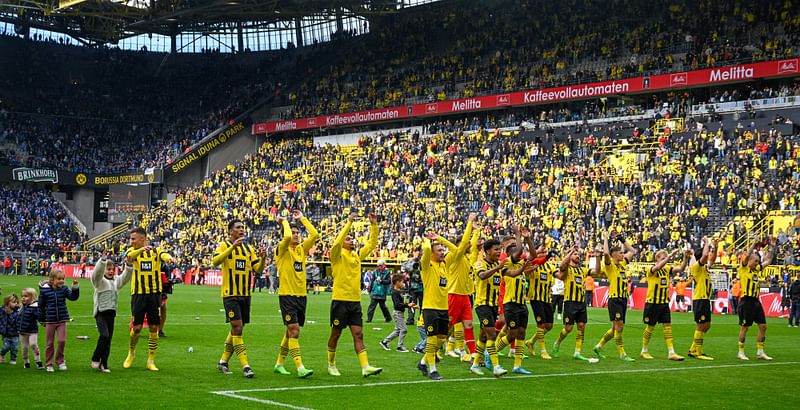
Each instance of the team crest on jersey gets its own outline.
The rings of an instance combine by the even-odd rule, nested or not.
[[[231,318],[232,318],[236,315],[235,314],[233,311],[229,311],[228,313],[228,317]]]

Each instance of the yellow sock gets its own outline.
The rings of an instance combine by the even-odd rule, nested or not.
[[[357,354],[359,361],[360,364],[362,368],[365,368],[369,366],[369,364],[366,350],[363,350],[357,353]]]
[[[451,336],[447,338],[446,351],[447,352],[454,351],[455,347],[455,337]]]
[[[575,354],[581,354],[582,347],[584,340],[584,331],[579,329],[578,331],[577,329],[576,339],[575,350]]]
[[[620,357],[625,356],[626,354],[624,347],[624,345],[621,331],[616,331],[615,329],[614,333],[614,337],[618,353]]]
[[[650,339],[651,339],[653,332],[655,327],[653,326],[647,325],[643,333],[642,350],[644,351],[648,351]]]
[[[537,338],[539,342],[540,352],[545,352],[546,350],[546,346],[544,337],[545,333],[545,329],[543,328],[537,328],[536,333],[534,337],[536,340]]]
[[[243,368],[249,365],[246,346],[244,344],[243,340],[243,336],[239,335],[240,336],[232,336],[233,348],[239,359],[240,364]]]
[[[487,342],[485,342],[478,340],[476,343],[476,349],[475,354],[473,358],[473,364],[474,366],[478,366],[480,362],[480,361],[484,359],[484,353],[486,350],[486,346]]]
[[[745,343],[743,342],[738,342],[738,348],[739,352],[744,353],[745,349]]]
[[[285,359],[289,352],[288,338],[284,335],[280,344],[279,353],[276,362],[276,366],[283,366],[285,363]]]
[[[667,348],[670,353],[674,352],[673,339],[673,333],[671,327],[664,327],[664,337]]]
[[[598,342],[597,345],[600,347],[602,347],[609,341],[614,337],[614,332],[613,327],[606,332],[604,334]]]
[[[499,365],[499,360],[496,349],[495,342],[494,340],[487,340],[486,345],[486,350],[488,351],[493,368]]]
[[[300,349],[299,340],[296,338],[289,338],[287,344],[288,342],[288,348],[295,366],[299,369],[304,367],[302,360]]]
[[[455,349],[459,351],[464,351],[465,347],[464,334],[463,329],[463,325],[460,321],[454,325]]]
[[[508,333],[508,327],[506,326],[505,325],[497,335],[496,340],[498,340],[503,337],[506,337]],[[500,349],[497,350],[500,351]]]
[[[424,359],[428,366],[435,366],[436,354],[440,346],[437,336],[427,336],[426,341],[425,352]]]
[[[328,346],[327,357],[328,366],[333,367],[336,365],[335,356],[336,358],[336,350],[329,347]]]
[[[220,359],[220,363],[227,363],[232,355],[234,350],[233,347],[233,342],[231,333],[229,332],[227,335],[224,345],[224,349]]]
[[[140,334],[141,333],[135,333],[133,329],[131,329],[130,334],[129,353],[130,355],[134,355],[139,338]]]
[[[517,348],[516,350],[515,348],[514,361],[514,367],[521,367],[523,358],[523,348]]]
[[[567,330],[564,328],[563,327],[559,334],[556,343],[559,347],[568,334]]]
[[[759,352],[763,352],[764,348],[765,342],[758,342],[757,340],[757,351]]]
[[[158,331],[150,332],[148,336],[148,360],[152,361],[155,360],[156,352],[158,345],[158,340],[159,338]]]
[[[501,336],[503,337],[498,336],[495,347],[497,352],[501,352],[503,349],[509,345],[509,342],[506,335]]]
[[[696,355],[701,355],[703,350],[702,348],[703,342],[703,332],[699,330],[695,330],[692,344],[690,348],[690,352]]]

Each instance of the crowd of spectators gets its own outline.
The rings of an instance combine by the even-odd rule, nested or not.
[[[762,0],[738,4],[734,7],[728,3],[706,0],[691,2],[659,1],[634,3],[621,1],[600,2],[521,0],[498,0],[482,2],[463,1],[437,3],[412,9],[371,25],[372,30],[356,53],[347,53],[339,64],[332,65],[322,78],[314,77],[289,94],[292,107],[283,117],[295,118],[473,96],[496,92],[616,79],[656,72],[692,69],[797,56],[800,30],[797,3]]]
[[[657,249],[699,244],[701,236],[713,234],[708,225],[709,215],[748,215],[775,209],[796,210],[800,204],[800,140],[773,128],[762,129],[729,120],[691,129],[675,130],[652,151],[637,153],[627,166],[610,166],[604,155],[595,154],[598,146],[610,143],[611,132],[636,142],[648,137],[632,124],[616,124],[580,130],[573,128],[554,138],[537,133],[504,132],[483,129],[473,133],[464,132],[460,123],[452,123],[449,130],[430,135],[391,134],[361,139],[357,147],[317,146],[305,139],[272,140],[264,144],[257,153],[210,176],[201,185],[178,192],[175,202],[157,208],[141,222],[159,240],[174,248],[177,255],[202,261],[210,255],[231,216],[245,220],[260,243],[276,243],[274,217],[296,207],[306,212],[321,229],[324,238],[315,252],[323,257],[343,217],[353,210],[363,217],[372,212],[381,215],[380,245],[374,257],[405,259],[415,253],[424,231],[432,230],[453,238],[459,235],[468,212],[480,212],[482,228],[487,236],[506,234],[514,221],[532,227],[536,237],[555,249],[564,244],[595,245],[600,231],[613,226],[642,249],[640,259],[651,262]],[[735,263],[738,253],[728,245],[721,255],[723,262]]]
[[[24,187],[17,187],[3,186],[0,190],[0,249],[10,251],[71,250],[85,238],[73,228],[73,223],[65,210],[52,195],[49,191]]]

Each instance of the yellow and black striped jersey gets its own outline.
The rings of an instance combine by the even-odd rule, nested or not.
[[[709,271],[706,265],[701,265],[700,263],[696,263],[689,269],[694,281],[694,288],[692,298],[694,300],[710,300],[711,292],[712,291]]]
[[[136,295],[160,294],[162,292],[161,269],[162,263],[168,263],[172,258],[168,253],[158,248],[142,252],[138,256],[134,258],[133,265],[134,270],[131,282],[130,295]],[[130,248],[127,253],[133,252],[134,248]]]
[[[554,281],[554,273],[558,268],[552,263],[547,262],[543,264],[538,265],[534,271],[530,273],[530,276],[528,298],[532,301],[538,301],[548,303],[552,303],[552,288]]]
[[[761,265],[759,265],[755,268],[751,269],[745,265],[738,269],[738,275],[741,281],[741,289],[743,297],[751,297],[758,298],[760,294],[759,280],[763,279],[764,272]]]
[[[584,280],[589,271],[588,268],[582,267],[576,267],[570,266],[562,279],[564,283],[564,301],[575,302],[585,302],[585,297]]]
[[[669,284],[670,282],[669,275],[672,270],[671,265],[666,265],[656,272],[648,271],[647,277],[648,289],[647,288],[646,302],[656,304],[669,304]]]
[[[260,260],[254,247],[248,244],[241,244],[233,249],[226,259],[220,264],[222,278],[221,297],[240,296],[251,296],[252,282],[254,273],[254,269]],[[220,255],[233,246],[232,242],[227,240],[219,244],[214,254],[214,258]]]
[[[475,306],[487,306],[498,307],[499,290],[500,284],[503,279],[500,271],[495,272],[492,276],[482,280],[477,274],[495,268],[500,262],[491,263],[483,260],[478,260],[473,267],[473,272],[475,272],[476,287],[475,300]]]
[[[623,260],[618,263],[604,264],[603,269],[609,282],[609,289],[608,298],[627,298],[630,296],[629,285],[629,277],[627,274],[627,261]]]
[[[511,258],[507,258],[505,265],[501,270],[503,278],[505,289],[504,293],[503,304],[510,303],[517,303],[522,304],[527,303],[525,299],[527,282],[524,273],[514,277],[507,276],[507,272],[521,268],[524,264],[526,260],[520,260],[516,263],[512,262]]]

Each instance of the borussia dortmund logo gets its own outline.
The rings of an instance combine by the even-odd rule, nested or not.
[[[482,321],[483,325],[488,325],[488,319],[483,319]]]
[[[286,320],[284,321],[289,321],[291,320],[291,316],[290,314],[286,314],[284,318]]]
[[[233,311],[229,311],[228,313],[228,317],[231,318],[232,318],[236,315],[235,314]]]
[[[645,323],[649,323],[649,317],[645,317],[644,320]]]
[[[620,313],[616,313],[615,317],[618,318],[622,317],[621,316],[621,314]]]
[[[509,323],[509,327],[513,328],[516,327],[516,323],[513,321],[512,321]]]
[[[542,321],[541,316],[537,316],[536,319],[536,321],[541,321],[541,319]]]
[[[337,319],[336,318],[333,322],[334,325],[337,326],[340,324],[340,321]]]
[[[76,182],[78,185],[82,185],[86,184],[87,180],[86,174],[80,173],[76,175]]]
[[[703,320],[705,320],[705,316],[703,315],[701,315],[700,318],[701,322]]]
[[[427,329],[428,332],[433,332],[434,329],[433,326],[428,326]]]

